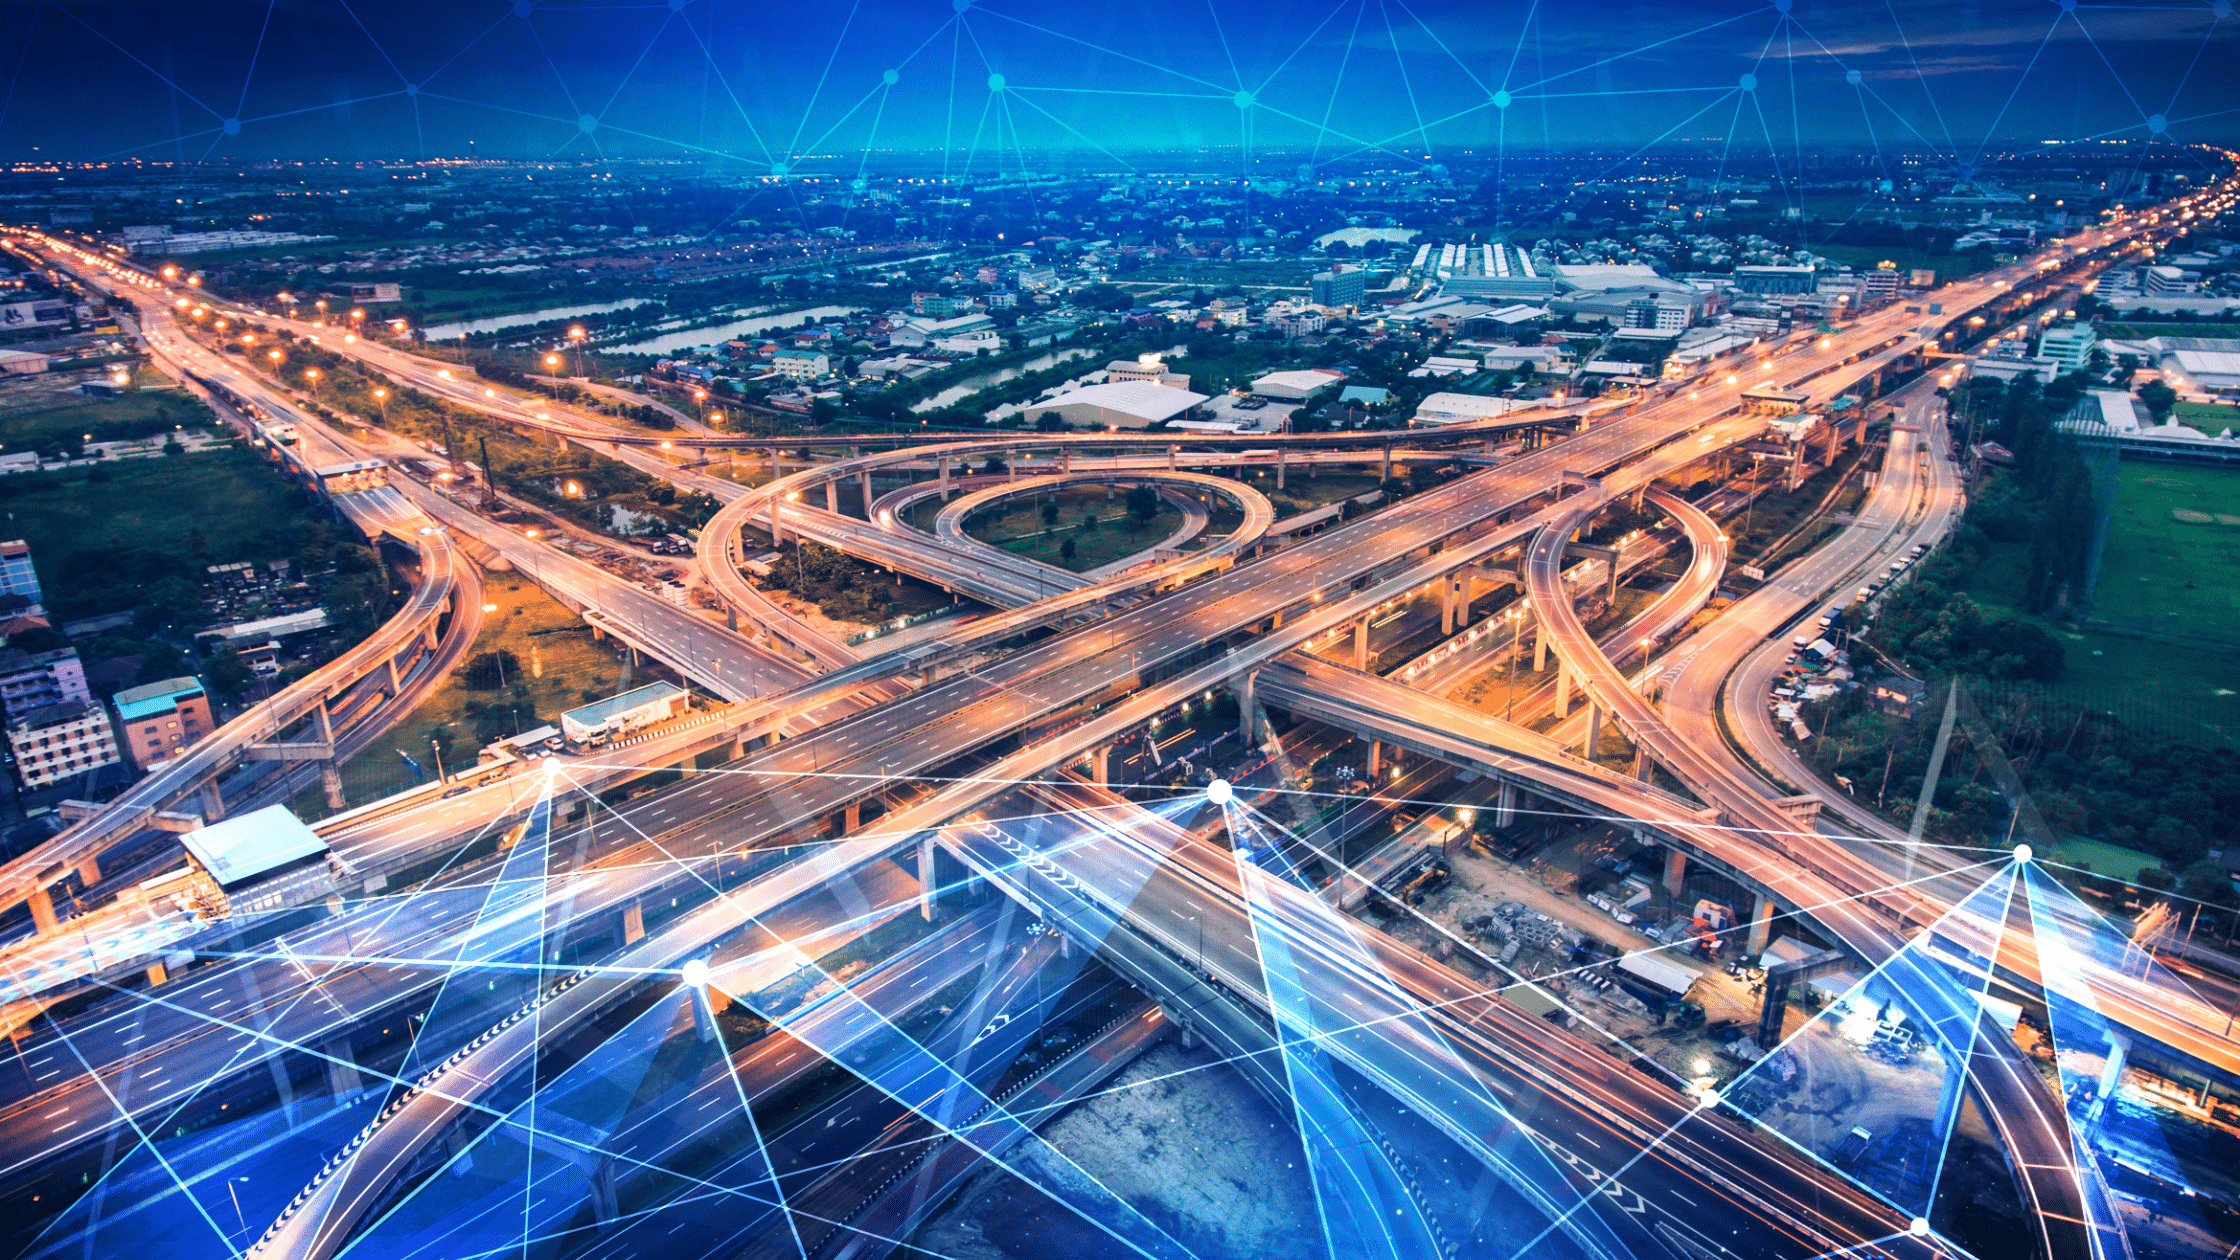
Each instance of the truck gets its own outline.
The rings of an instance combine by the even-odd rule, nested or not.
[[[1831,1160],[1836,1166],[1847,1170],[1855,1167],[1865,1155],[1872,1135],[1869,1129],[1854,1126],[1842,1139],[1833,1152]]]

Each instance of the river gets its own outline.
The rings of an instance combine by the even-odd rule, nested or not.
[[[1095,351],[1086,347],[1071,347],[1063,350],[1048,352],[1017,364],[993,371],[975,374],[914,405],[913,412],[926,412],[951,405],[978,391],[995,384],[1014,379],[1023,374],[1043,370],[1065,362],[1092,356]]]
[[[863,308],[833,305],[745,317],[715,326],[674,331],[623,344],[598,347],[603,351],[621,354],[667,354],[704,345],[719,345],[726,341],[779,328],[791,328],[805,320],[857,313]]]
[[[466,335],[476,335],[555,320],[572,319],[636,307],[659,299],[647,297],[628,299],[606,303],[523,312],[437,326],[427,327],[422,330],[429,341],[440,341]]]

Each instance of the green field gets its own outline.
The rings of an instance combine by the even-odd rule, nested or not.
[[[2225,322],[2150,323],[2133,321],[2129,322],[2103,322],[2099,328],[2099,336],[2123,340],[2143,340],[2158,337],[2225,339],[2240,338],[2240,323]]]
[[[281,558],[296,554],[305,536],[336,533],[329,515],[247,450],[227,449],[189,455],[124,460],[61,472],[0,477],[0,509],[7,513],[6,531],[29,542],[48,604],[65,618],[131,607],[130,583],[97,570],[117,550],[187,551],[200,564]]]
[[[2228,427],[2240,431],[2240,406],[2235,406],[2193,402],[2178,402],[2175,406],[2171,419],[2210,436],[2216,436]]]
[[[1153,547],[1181,525],[1181,513],[1162,500],[1160,510],[1149,522],[1140,524],[1127,514],[1124,497],[1107,498],[1103,487],[1061,490],[1055,495],[1059,510],[1054,527],[1046,527],[1040,515],[1041,496],[1022,496],[997,506],[1006,510],[999,516],[985,510],[967,531],[971,536],[1017,554],[1080,573]],[[1070,561],[1062,557],[1062,543],[1067,538],[1074,539],[1077,554]],[[1093,529],[1083,529],[1089,516],[1097,516],[1099,524]]]
[[[2161,858],[2106,842],[2071,836],[2062,839],[2057,846],[2053,860],[2072,866],[2085,866],[2098,875],[2110,876],[2128,883],[2136,883],[2140,870],[2160,867],[2164,863]]]
[[[1829,244],[1814,247],[1815,252],[1860,269],[1874,268],[1885,260],[1895,262],[1901,271],[1924,268],[1936,270],[1940,283],[1945,283],[1990,269],[1993,256],[1988,252],[1959,255],[1938,255],[1926,256],[1899,246],[1881,245],[1870,246]]]
[[[2127,625],[2240,643],[2240,469],[2128,461],[2121,464],[2116,514],[2108,538],[2093,609],[2096,616]]]
[[[2091,616],[2109,625],[2071,625],[2019,612],[2025,592],[2028,543],[1992,542],[1965,588],[1991,621],[2012,615],[2047,629],[2067,650],[2060,682],[2039,689],[2051,705],[2084,705],[2112,713],[2131,725],[2240,744],[2240,631],[2233,614],[2240,605],[2240,526],[2186,524],[2169,515],[2173,508],[2240,514],[2240,471],[2137,461],[2120,465],[2121,487]]]
[[[0,417],[0,450],[15,452],[31,449],[54,454],[66,447],[73,451],[88,437],[95,441],[115,441],[148,438],[181,426],[189,428],[208,426],[215,418],[199,400],[177,389],[156,389]]]

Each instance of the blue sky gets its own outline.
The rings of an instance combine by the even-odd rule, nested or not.
[[[1764,148],[1827,141],[1923,144],[1964,155],[1985,141],[2147,136],[2151,119],[2180,141],[2240,137],[2240,28],[2227,1],[2134,6],[2051,0],[1775,0],[1771,3],[1361,0],[1328,3],[1144,0],[1081,3],[933,0],[657,0],[649,4],[514,0],[295,0],[33,1],[0,9],[0,65],[7,73],[0,156],[199,158],[454,155],[599,157],[693,154],[754,166],[851,172],[867,153],[944,148],[1034,165],[1055,149],[1142,165],[1145,151],[1201,151],[1287,169],[1301,149],[1325,162],[1390,164],[1552,144],[1634,147],[1668,138]]]

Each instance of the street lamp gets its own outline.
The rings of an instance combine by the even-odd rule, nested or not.
[[[582,365],[582,348],[587,335],[586,331],[580,326],[575,326],[570,328],[567,335],[576,347],[576,361],[577,370],[576,375],[580,376],[584,375]]]
[[[310,381],[314,395],[316,398],[320,373],[318,369],[314,368],[310,368],[305,370],[305,375]]]
[[[384,424],[386,420],[386,400],[388,393],[387,389],[377,387],[373,392],[375,398],[380,406]]]
[[[555,353],[550,353],[545,356],[544,362],[549,369],[557,369],[561,363],[561,358],[559,354]]]

